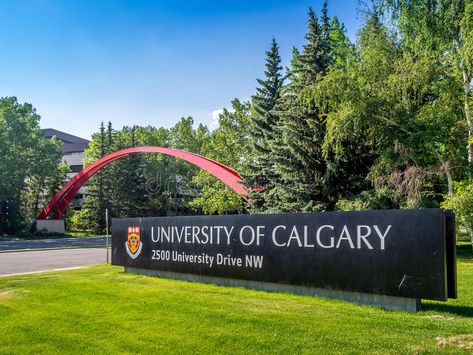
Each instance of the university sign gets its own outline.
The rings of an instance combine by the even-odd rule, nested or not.
[[[125,271],[229,285],[235,285],[269,290],[321,295],[394,308],[415,310],[421,298],[440,300],[456,297],[456,274],[454,217],[452,213],[438,209],[405,211],[369,211],[365,212],[262,215],[208,216],[124,219],[112,221],[112,264],[125,266]],[[97,160],[78,173],[62,187],[39,213],[35,222],[37,230],[64,231],[64,222],[61,217],[81,187],[95,174],[109,164],[132,154],[151,153],[165,154],[190,163],[208,172],[248,201],[249,187],[244,186],[242,177],[237,171],[214,160],[189,152],[164,147],[145,146],[124,149],[107,155]]]
[[[419,299],[445,300],[456,297],[456,269],[453,213],[439,209],[403,210],[253,215],[201,216],[118,219],[112,220],[112,264],[125,266],[131,270],[159,270],[158,275],[196,275],[205,280],[224,280],[245,281],[273,284]]]

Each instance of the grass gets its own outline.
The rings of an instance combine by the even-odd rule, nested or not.
[[[424,311],[415,314],[383,310],[320,298],[273,293],[124,274],[122,268],[102,265],[76,270],[0,278],[0,353],[159,353],[164,352],[207,353],[362,353],[473,352],[473,258],[462,246],[459,251],[458,276],[459,298],[446,303],[423,301]]]
[[[104,237],[104,235],[98,235],[92,232],[87,231],[73,230],[68,230],[65,234],[57,233],[44,233],[40,232],[32,233],[26,233],[11,235],[6,235],[0,236],[0,241],[8,241],[29,240],[55,239],[70,238],[81,238],[100,237]]]

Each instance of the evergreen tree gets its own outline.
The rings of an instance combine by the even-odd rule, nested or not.
[[[324,20],[328,23],[323,26],[320,23],[313,9],[309,8],[308,18],[309,16],[308,31],[305,37],[307,41],[300,56],[301,68],[301,84],[310,85],[314,84],[317,80],[319,76],[324,74],[330,64],[328,59],[330,54],[330,47],[328,42],[329,34],[329,28],[328,19]]]
[[[107,205],[105,198],[106,189],[105,186],[105,170],[100,170],[91,178],[87,185],[87,193],[85,201],[80,212],[81,224],[83,226],[98,233],[104,233],[106,225],[105,212]],[[107,138],[104,123],[101,122],[99,133],[93,135],[93,139],[85,153],[85,161],[87,165],[92,163],[96,160],[105,156],[107,147],[106,146]]]
[[[357,194],[371,187],[366,178],[374,158],[370,147],[366,142],[364,132],[339,142],[343,149],[344,154],[335,154],[327,148],[327,143],[333,136],[333,108],[337,106],[341,97],[333,95],[339,87],[352,97],[354,91],[348,92],[346,83],[340,84],[339,80],[349,78],[349,65],[358,60],[353,47],[346,35],[345,27],[335,16],[330,20],[326,14],[322,16],[326,19],[323,22],[324,36],[329,42],[329,68],[322,77],[315,83],[304,88],[301,97],[310,110],[314,105],[325,122],[326,129],[323,140],[323,156],[326,166],[326,170],[324,178],[325,190],[325,196],[328,202],[327,207],[332,209],[340,198]],[[325,2],[323,13],[327,12]]]
[[[252,146],[251,156],[247,161],[246,169],[249,173],[244,176],[246,185],[254,188],[250,194],[252,202],[252,211],[260,211],[265,209],[265,194],[271,190],[270,182],[275,179],[274,163],[270,148],[275,137],[275,128],[278,118],[273,111],[281,95],[281,91],[284,79],[282,73],[281,59],[279,53],[279,49],[276,41],[273,37],[270,50],[266,52],[266,62],[265,79],[257,79],[259,86],[256,95],[252,96],[251,107],[251,123],[249,131],[249,136]]]
[[[127,200],[126,190],[128,189],[127,183],[129,174],[128,158],[123,158],[115,161],[106,167],[110,173],[110,183],[108,191],[111,207],[111,216],[118,218],[123,218],[130,217],[127,215],[129,202]],[[110,152],[118,151],[129,147],[127,134],[128,130],[127,128],[123,128],[123,129],[112,133],[109,137],[111,137],[112,145],[110,148]]]
[[[305,87],[315,84],[325,73],[329,65],[329,49],[326,42],[323,28],[320,24],[314,11],[310,7],[308,30],[306,37],[307,42],[303,49],[301,54],[294,57],[292,61],[296,66],[291,68],[291,81],[284,89],[284,95],[275,111],[279,114],[278,130],[280,130],[280,141],[273,144],[273,153],[280,178],[273,182],[275,187],[270,193],[272,209],[276,211],[294,211],[323,210],[327,208],[328,199],[326,185],[326,165],[323,156],[322,148],[325,131],[325,120],[313,102],[308,105],[301,100],[301,94]]]
[[[113,200],[113,188],[116,182],[115,174],[117,173],[117,169],[113,163],[102,169],[103,174],[102,178],[104,193],[103,199],[104,201],[104,208],[107,209],[110,217],[115,217],[114,211],[116,204]],[[105,155],[107,155],[115,151],[114,142],[114,136],[113,127],[111,121],[109,121],[107,126],[104,145],[105,147],[104,151]]]
[[[337,16],[333,16],[331,21],[330,28],[330,35],[331,57],[331,66],[336,68],[345,67],[350,56],[354,55],[354,48],[346,34],[346,30],[344,24],[340,22]]]
[[[333,50],[332,45],[332,21],[328,15],[328,5],[327,0],[323,2],[321,13],[321,33],[322,31],[321,40],[321,44],[322,50],[326,57],[325,61],[328,65],[332,64],[333,60],[332,51]]]
[[[125,185],[120,187],[123,192],[124,214],[128,217],[136,217],[148,215],[149,206],[148,195],[146,189],[146,180],[144,174],[144,163],[141,154],[132,154],[125,158],[128,173],[125,181]],[[129,131],[129,146],[133,147],[137,146],[136,132],[137,128],[134,125]]]

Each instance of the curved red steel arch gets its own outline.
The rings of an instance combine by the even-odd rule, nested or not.
[[[242,184],[242,178],[238,172],[227,166],[211,159],[189,152],[175,149],[160,147],[144,146],[142,147],[135,147],[122,150],[112,153],[92,163],[77,174],[65,184],[61,190],[57,192],[36,218],[40,221],[48,218],[51,213],[53,213],[52,219],[60,219],[64,213],[67,207],[79,190],[94,174],[107,165],[114,161],[131,154],[146,153],[159,153],[175,157],[186,161],[203,169],[211,174],[221,181],[247,201],[248,201],[247,194],[249,189]]]

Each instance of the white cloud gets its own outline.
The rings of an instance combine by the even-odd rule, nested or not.
[[[212,120],[211,125],[212,128],[214,128],[218,127],[219,116],[224,112],[223,108],[219,109],[217,109],[212,111],[211,116]]]
[[[212,111],[211,114],[210,113],[212,119],[210,125],[209,129],[214,129],[218,127],[219,125],[219,117],[222,113],[223,115],[224,110],[222,107],[221,109],[217,109]],[[232,109],[227,110],[231,113],[236,112],[234,111],[236,110]]]

